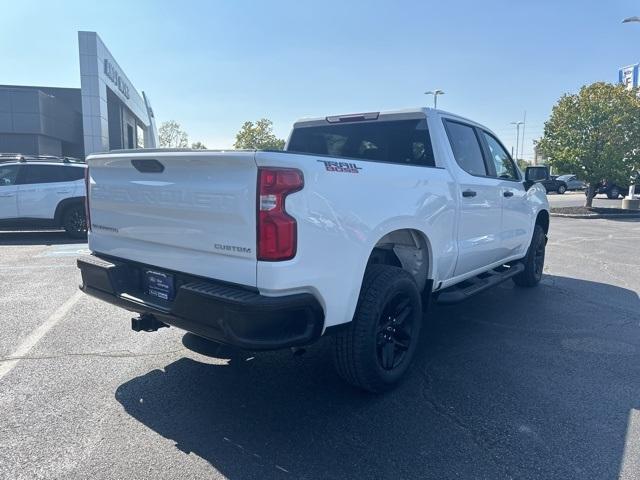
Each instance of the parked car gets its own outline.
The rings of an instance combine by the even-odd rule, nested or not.
[[[584,181],[578,179],[576,175],[570,174],[563,175],[557,176],[557,180],[565,183],[567,190],[573,191],[578,190],[584,190],[586,185]]]
[[[556,176],[549,176],[547,179],[540,182],[545,188],[547,193],[554,192],[560,194],[564,194],[568,189],[567,184]]]
[[[606,194],[609,199],[616,199],[620,197],[625,197],[628,193],[629,189],[629,185],[621,185],[611,181],[604,179],[596,185],[596,195],[601,194]],[[636,185],[635,192],[636,190],[636,196],[640,190],[640,174],[637,178],[635,185]],[[585,195],[589,192],[585,191]]]
[[[3,156],[0,162],[0,225],[5,227],[28,228],[64,228],[68,235],[75,238],[80,238],[86,235],[86,224],[84,203],[85,199],[85,164],[63,158],[49,157],[28,157],[18,156],[14,158]]]
[[[441,303],[456,303],[509,279],[524,287],[533,287],[541,281],[549,221],[549,207],[544,188],[533,179],[546,180],[546,171],[523,175],[495,134],[476,122],[438,110],[420,109],[397,112],[333,116],[296,122],[284,151],[127,150],[89,156],[89,247],[93,255],[78,260],[84,293],[141,314],[131,322],[135,331],[153,331],[170,324],[209,339],[254,351],[305,346],[325,335],[334,335],[334,360],[338,373],[349,383],[374,393],[393,387],[405,373],[416,351],[423,315],[432,297]]]

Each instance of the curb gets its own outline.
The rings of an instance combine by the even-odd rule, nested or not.
[[[572,218],[581,219],[596,219],[600,218],[604,219],[627,218],[640,218],[640,213],[618,214],[572,214],[554,213],[550,213],[550,217]]]

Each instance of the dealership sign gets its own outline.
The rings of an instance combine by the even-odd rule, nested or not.
[[[129,87],[122,76],[119,73],[116,67],[106,58],[104,61],[104,72],[107,77],[115,84],[120,92],[128,99],[130,98]]]
[[[639,70],[640,64],[633,64],[619,69],[618,75],[618,79],[619,83],[623,85],[627,90],[631,90],[636,88],[640,85]]]

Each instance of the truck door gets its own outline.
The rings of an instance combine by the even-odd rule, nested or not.
[[[481,134],[487,156],[491,161],[489,165],[492,175],[498,179],[502,197],[501,246],[499,260],[526,253],[532,233],[531,229],[534,222],[531,208],[526,199],[526,191],[519,171],[508,153],[499,140],[490,133],[482,129]]]
[[[490,170],[485,160],[480,133],[476,127],[456,120],[445,119],[445,127],[457,169],[456,176],[459,181],[458,258],[454,272],[454,276],[462,275],[487,266],[499,259],[501,246],[500,237],[502,210],[502,194],[500,186],[501,180],[490,175]]]

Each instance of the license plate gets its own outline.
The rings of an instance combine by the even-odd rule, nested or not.
[[[151,296],[159,298],[163,300],[170,301],[174,299],[174,278],[172,274],[149,270],[145,270],[145,283],[146,293]]]

